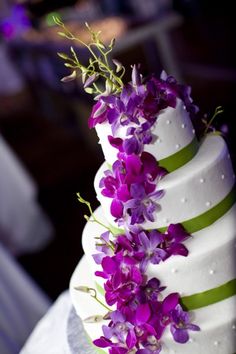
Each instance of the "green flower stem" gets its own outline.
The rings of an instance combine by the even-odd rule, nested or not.
[[[99,241],[101,241],[101,243],[96,242],[96,246],[101,246],[101,248],[104,244],[105,243],[106,246],[110,248],[114,253],[115,249],[114,242],[113,244],[111,240],[111,242],[107,242],[106,240],[102,239],[99,237],[98,236]],[[102,243],[103,240],[104,243]]]
[[[204,135],[207,134],[208,131],[210,127],[217,115],[221,114],[222,112],[223,114],[223,110],[221,106],[218,106],[215,110],[214,114],[213,116],[207,124],[204,132]]]
[[[66,54],[62,53],[58,53],[60,57],[64,60],[69,61],[65,65],[70,68],[75,69],[81,70],[82,74],[82,79],[86,80],[86,76],[90,77],[95,74],[104,80],[106,89],[104,92],[104,94],[110,85],[110,93],[120,93],[123,87],[123,83],[122,79],[125,72],[124,66],[115,72],[121,72],[118,76],[112,69],[109,64],[108,56],[111,52],[114,46],[115,41],[113,38],[107,47],[99,38],[101,32],[93,32],[87,23],[85,24],[91,36],[92,41],[88,44],[79,38],[74,35],[64,24],[60,19],[54,17],[54,20],[57,25],[62,28],[62,32],[58,32],[59,35],[73,41],[77,42],[88,50],[91,55],[88,67],[83,66],[80,62],[72,46],[71,51],[73,58],[69,58]],[[103,92],[95,85],[91,81],[91,87],[85,91],[89,93],[97,93],[102,94]],[[99,53],[99,56],[93,48],[94,46]]]
[[[111,229],[106,225],[101,222],[95,217],[91,207],[90,203],[81,197],[80,193],[77,193],[77,196],[80,203],[85,204],[86,204],[89,210],[90,214],[93,219],[92,221],[89,217],[85,216],[86,220],[93,222],[95,222],[103,227],[109,231],[114,235]]]
[[[91,295],[92,299],[93,298],[102,306],[107,310],[110,312],[112,311],[110,308],[105,305],[102,301],[98,299],[96,295]]]
[[[93,83],[94,88],[96,89],[96,93],[102,94],[102,91],[99,89],[95,83]]]
[[[85,286],[75,286],[74,289],[81,292],[88,294],[93,298],[102,306],[107,310],[110,312],[113,311],[110,308],[105,305],[102,301],[98,299],[97,295],[97,291],[93,288],[92,288]]]

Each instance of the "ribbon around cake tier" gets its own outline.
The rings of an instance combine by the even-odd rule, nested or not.
[[[197,309],[214,304],[215,303],[222,301],[232,296],[236,295],[236,279],[234,279],[218,287],[199,293],[188,296],[182,297],[181,300],[181,304],[184,308],[188,310],[188,311]]]
[[[165,168],[168,172],[172,172],[179,168],[183,166],[193,158],[196,154],[199,146],[197,138],[195,137],[189,144],[179,151],[165,158],[158,161],[158,165]]]
[[[232,296],[236,295],[236,279],[234,279],[218,287],[199,293],[187,296],[181,297],[180,301],[184,308],[189,311],[194,310],[211,305],[218,302],[225,300],[231,297]],[[96,281],[96,287],[99,293],[103,296],[104,296],[104,290],[102,286],[98,283]]]
[[[189,144],[179,151],[167,157],[160,160],[158,160],[158,165],[164,168],[169,172],[172,172],[179,168],[183,166],[187,163],[195,156],[198,151],[199,146],[199,142],[195,136],[194,138]],[[108,163],[107,164],[107,165],[110,170],[112,169],[112,165]]]
[[[225,214],[228,212],[235,202],[236,200],[236,194],[235,187],[233,187],[229,194],[220,202],[216,205],[207,211],[191,219],[183,221],[180,221],[180,222],[187,232],[191,234],[195,232],[199,231],[209,226],[215,222]],[[109,224],[109,227],[113,234],[116,234],[114,235],[125,233],[122,229],[114,227],[113,225]],[[167,226],[158,228],[159,232],[164,232],[167,230]]]

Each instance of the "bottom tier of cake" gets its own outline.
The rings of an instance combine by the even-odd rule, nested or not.
[[[214,304],[192,311],[192,317],[195,323],[199,325],[202,331],[197,332],[191,332],[189,342],[185,344],[180,344],[173,341],[171,334],[167,329],[162,339],[162,354],[197,354],[201,353],[214,354],[231,354],[236,353],[236,295]],[[72,276],[70,283],[70,293],[73,305],[79,317],[83,320],[91,316],[100,315],[105,315],[106,311],[99,303],[88,294],[76,290],[75,287],[80,286],[86,286],[91,288],[95,288],[92,274],[90,274],[88,265],[85,256],[84,256],[76,268]],[[85,331],[88,333],[88,339],[92,346],[92,341],[102,335],[102,328],[103,322],[93,323],[84,322]],[[100,353],[107,353],[108,351],[94,347],[95,352]],[[105,301],[104,300],[100,294],[101,301]]]

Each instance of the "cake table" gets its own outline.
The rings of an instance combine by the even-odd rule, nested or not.
[[[81,319],[77,315],[72,305],[68,290],[61,294],[42,319],[38,323],[22,349],[21,348],[20,354],[43,354],[41,353],[50,354],[95,354],[94,350],[89,345],[86,338]]]

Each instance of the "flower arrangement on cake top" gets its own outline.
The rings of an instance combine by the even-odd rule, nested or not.
[[[162,350],[163,333],[169,329],[175,341],[183,344],[189,340],[189,331],[200,331],[199,326],[191,323],[191,317],[187,307],[179,293],[170,293],[164,297],[163,292],[166,288],[157,277],[148,278],[147,269],[150,264],[157,265],[171,257],[177,256],[188,257],[188,251],[184,243],[191,235],[181,224],[169,224],[163,229],[145,229],[143,226],[146,221],[153,222],[158,215],[159,202],[166,191],[159,188],[160,181],[169,171],[145,148],[156,139],[152,129],[163,109],[170,107],[175,108],[179,99],[184,103],[185,108],[188,112],[198,133],[210,131],[212,120],[195,125],[198,108],[192,103],[190,87],[178,84],[172,76],[168,76],[163,72],[160,78],[152,77],[144,79],[140,73],[137,66],[133,64],[131,81],[125,85],[123,81],[125,69],[121,63],[109,57],[116,40],[104,45],[100,38],[100,33],[95,32],[86,24],[91,36],[91,43],[85,43],[71,33],[59,19],[54,20],[63,29],[59,34],[86,47],[91,56],[86,65],[80,61],[74,49],[71,47],[71,57],[63,53],[58,53],[72,73],[61,80],[67,82],[80,77],[85,91],[94,95],[95,102],[88,123],[90,128],[105,123],[109,124],[111,133],[107,137],[110,146],[116,150],[116,159],[104,173],[99,185],[103,196],[110,199],[110,212],[116,223],[118,229],[103,224],[95,217],[89,204],[78,194],[79,201],[87,205],[91,214],[88,220],[102,224],[107,231],[101,234],[96,240],[97,253],[92,256],[99,269],[94,274],[103,279],[104,302],[98,298],[97,291],[86,286],[78,286],[78,290],[88,293],[107,310],[107,314],[102,318],[96,315],[86,321],[107,321],[102,325],[103,335],[93,342],[97,347],[106,348],[110,354],[159,354]],[[122,128],[126,132],[121,136],[117,133]],[[218,108],[213,118],[222,111]]]

